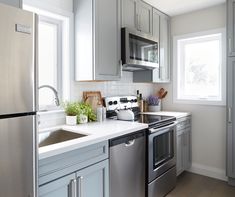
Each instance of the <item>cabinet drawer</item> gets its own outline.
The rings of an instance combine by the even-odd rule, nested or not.
[[[178,131],[182,129],[184,129],[190,127],[191,127],[191,118],[189,117],[184,117],[186,118],[182,118],[178,120],[178,122],[177,127],[176,125],[177,131]]]
[[[93,145],[72,151],[68,152],[48,158],[40,160],[39,163],[39,185],[41,185],[58,178],[74,172],[86,167],[103,160],[108,158],[108,141],[104,142]]]

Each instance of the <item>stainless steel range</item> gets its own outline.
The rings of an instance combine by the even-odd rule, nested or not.
[[[146,153],[145,157],[147,162],[142,164],[147,166],[146,175],[146,180],[145,191],[146,197],[163,197],[168,193],[175,187],[176,183],[176,118],[169,116],[161,116],[145,113],[141,114],[138,107],[137,98],[134,96],[125,96],[121,97],[109,97],[105,98],[105,101],[107,109],[107,118],[117,119],[117,114],[114,110],[130,110],[135,114],[133,121],[144,123],[148,124],[150,126],[146,132]],[[112,190],[111,192],[111,197],[112,197]]]

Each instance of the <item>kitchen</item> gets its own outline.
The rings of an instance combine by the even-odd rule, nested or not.
[[[98,1],[78,0],[57,1],[45,0],[13,0],[9,1],[1,0],[2,3],[36,13],[31,25],[37,27],[38,33],[20,21],[13,22],[14,30],[17,35],[39,38],[35,46],[17,45],[17,54],[13,54],[14,40],[3,33],[0,37],[1,45],[6,46],[13,42],[12,46],[0,51],[1,62],[14,59],[19,61],[18,51],[25,52],[32,62],[36,62],[37,67],[31,73],[11,60],[9,64],[16,66],[11,77],[3,73],[9,72],[1,63],[1,101],[6,101],[0,104],[0,131],[11,129],[20,131],[19,122],[12,121],[19,115],[34,116],[33,120],[27,120],[21,124],[37,126],[32,135],[30,131],[23,136],[26,147],[12,146],[23,142],[20,138],[17,144],[16,135],[11,136],[3,132],[0,141],[2,159],[0,163],[1,177],[16,177],[15,181],[10,178],[0,178],[0,196],[66,196],[100,196],[104,197],[141,196],[235,196],[234,182],[233,121],[233,58],[234,54],[233,15],[234,0],[179,1],[170,1],[102,0]],[[96,122],[79,124],[75,126],[66,125],[66,108],[70,103],[83,110],[89,108],[81,102],[86,99],[93,104],[86,95],[95,94],[99,100],[97,110],[92,110],[98,118]],[[17,11],[1,5],[1,26],[11,23],[10,19]],[[151,95],[161,112],[139,113],[148,110],[144,101],[150,101]],[[108,118],[103,121],[98,111],[102,105],[106,106],[103,115]],[[161,90],[168,91],[164,98],[158,103]],[[24,91],[23,86],[32,90],[22,95],[18,90]],[[141,44],[145,45],[141,56],[137,47]],[[80,115],[78,122],[86,122],[88,118]],[[16,170],[24,172],[24,166],[28,166],[28,170],[23,176]],[[166,128],[168,135],[162,135],[162,128]],[[32,81],[32,73],[36,75],[34,87]],[[14,81],[14,88],[10,85],[9,81]],[[157,134],[158,138],[152,139],[153,134]],[[6,108],[9,102],[12,108]],[[28,187],[21,188],[21,183]],[[152,161],[160,158],[160,162]],[[38,20],[38,25],[33,23]],[[189,61],[194,61],[190,66]],[[162,141],[157,141],[162,137]]]

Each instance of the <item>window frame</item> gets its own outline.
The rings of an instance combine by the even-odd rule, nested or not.
[[[187,34],[176,36],[173,37],[173,103],[184,104],[206,105],[225,106],[226,104],[226,32],[225,28],[218,28],[220,29],[215,29],[207,31],[203,31],[194,33]],[[193,99],[195,98],[190,99],[182,98],[178,98],[178,91],[180,86],[179,83],[182,82],[178,80],[181,71],[179,70],[183,67],[178,65],[179,64],[178,55],[179,57],[178,45],[178,41],[181,40],[199,37],[216,34],[218,34],[221,33],[222,35],[222,45],[221,70],[221,99],[220,101],[214,100],[210,100],[206,98],[201,98]]]
[[[39,2],[29,0],[25,0],[24,4],[23,5],[23,9],[26,10],[36,13],[39,15],[51,18],[55,18],[57,20],[61,21],[62,29],[61,36],[62,34],[62,55],[59,57],[62,57],[61,74],[61,89],[59,93],[59,96],[60,102],[69,100],[74,96],[72,90],[74,89],[73,85],[74,71],[74,38],[73,40],[74,34],[74,14],[71,12],[64,10],[59,9],[46,4],[43,2],[37,1]],[[52,107],[48,106],[47,107],[47,108],[40,110],[45,111],[43,110],[50,111],[59,110],[63,109],[61,107],[53,106]],[[38,102],[38,108],[40,109],[41,107]]]

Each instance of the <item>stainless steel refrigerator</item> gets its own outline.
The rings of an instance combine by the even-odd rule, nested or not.
[[[36,96],[36,81],[35,46],[35,30],[36,16],[32,13],[8,6],[0,4],[0,197],[34,197],[36,194],[36,153]]]

